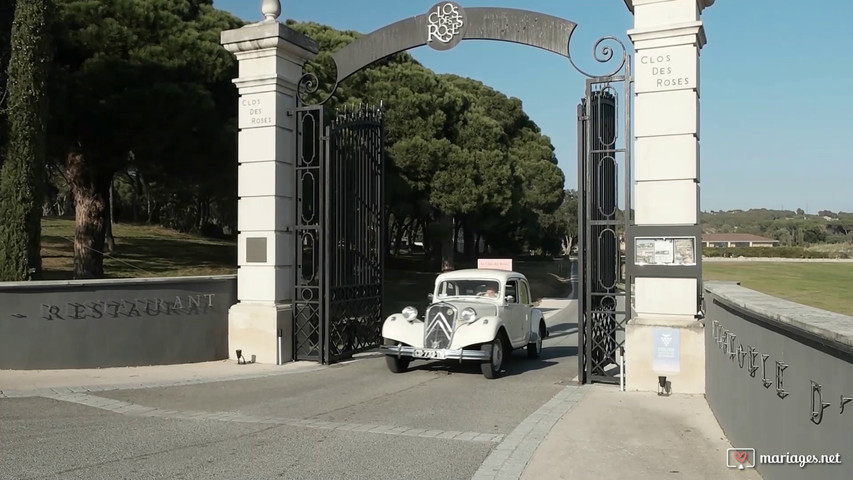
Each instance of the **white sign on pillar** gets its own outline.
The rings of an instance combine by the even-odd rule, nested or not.
[[[697,49],[691,44],[672,47],[650,48],[638,53],[635,63],[635,94],[652,92],[682,90],[699,90],[698,60]]]

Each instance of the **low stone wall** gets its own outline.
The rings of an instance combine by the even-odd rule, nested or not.
[[[820,310],[773,297],[741,287],[735,283],[705,282],[706,320],[706,398],[720,425],[735,448],[754,448],[756,468],[765,480],[802,479],[849,479],[853,470],[853,400],[853,317]]]
[[[228,358],[228,310],[236,301],[236,275],[229,276],[22,282],[0,283],[0,369],[56,369],[156,365],[210,361]]]

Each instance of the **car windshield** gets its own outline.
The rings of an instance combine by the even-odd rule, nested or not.
[[[438,298],[457,297],[474,297],[497,298],[500,292],[500,286],[499,282],[492,280],[482,280],[463,279],[459,280],[449,280],[440,282],[437,293]]]

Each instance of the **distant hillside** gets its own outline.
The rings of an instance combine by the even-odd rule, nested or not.
[[[704,233],[748,233],[778,240],[782,246],[807,246],[821,244],[853,243],[853,213],[843,212],[820,211],[816,214],[806,214],[801,208],[795,211],[785,210],[752,209],[748,210],[714,211],[700,213]]]

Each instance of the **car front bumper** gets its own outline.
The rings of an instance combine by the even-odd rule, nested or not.
[[[489,361],[491,358],[491,351],[458,349],[453,350],[449,349],[430,349],[399,345],[397,346],[389,346],[385,345],[379,347],[380,352],[387,355],[392,355],[400,357],[405,356],[418,359],[431,360],[468,360]],[[431,352],[440,352],[440,356],[431,356]],[[420,354],[423,353],[430,352],[430,354]]]

